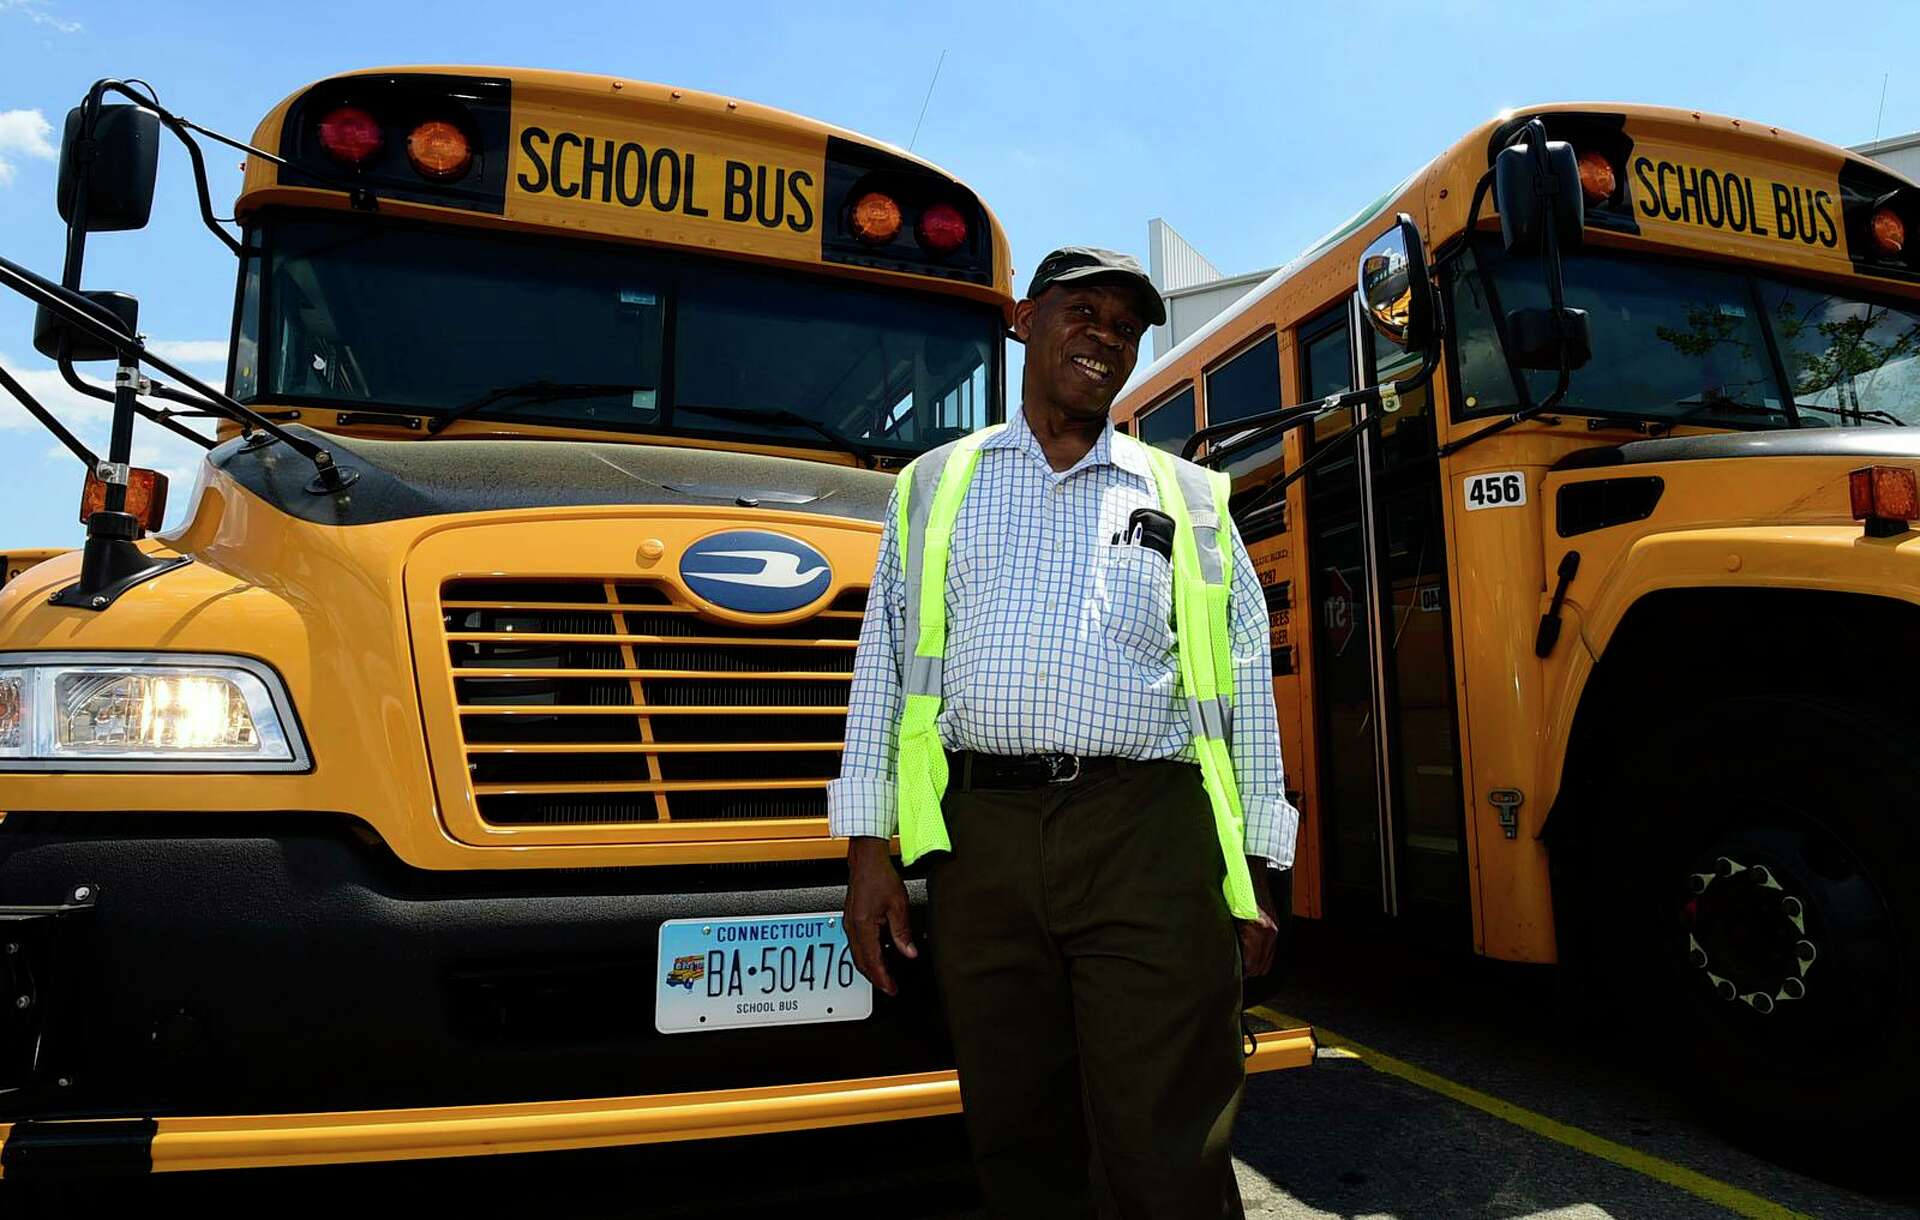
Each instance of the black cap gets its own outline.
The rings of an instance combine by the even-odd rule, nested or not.
[[[1105,249],[1086,247],[1062,247],[1042,258],[1026,292],[1029,299],[1037,298],[1048,287],[1058,284],[1101,279],[1124,284],[1135,289],[1146,318],[1153,326],[1166,323],[1166,311],[1162,297],[1136,259],[1129,255]]]

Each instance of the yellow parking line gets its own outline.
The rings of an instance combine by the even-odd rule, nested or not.
[[[1477,1090],[1456,1083],[1427,1070],[1337,1035],[1316,1024],[1314,1028],[1320,1045],[1346,1052],[1374,1069],[1399,1078],[1513,1124],[1535,1134],[1673,1186],[1744,1217],[1760,1220],[1806,1220],[1804,1214],[1703,1174],[1539,1114]],[[1263,1006],[1251,1011],[1283,1028],[1310,1024]]]

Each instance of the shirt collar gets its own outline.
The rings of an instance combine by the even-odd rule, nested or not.
[[[1110,465],[1144,480],[1151,481],[1151,471],[1145,455],[1137,444],[1115,441],[1115,428],[1109,418],[1092,448],[1069,472],[1104,465]],[[1013,412],[1006,426],[982,443],[981,449],[1011,449],[1028,453],[1044,464],[1047,460],[1044,451],[1029,425],[1023,408]]]

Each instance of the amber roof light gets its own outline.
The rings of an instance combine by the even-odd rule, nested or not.
[[[1612,164],[1604,154],[1592,149],[1579,154],[1577,161],[1580,182],[1586,201],[1593,204],[1601,203],[1612,197],[1616,190],[1617,178]]]
[[[461,177],[467,172],[472,160],[471,144],[465,132],[454,123],[439,119],[431,119],[414,126],[407,139],[408,160],[422,176],[438,181],[450,181]]]
[[[853,234],[863,242],[874,245],[890,242],[902,228],[903,218],[899,204],[890,196],[877,191],[870,191],[856,200],[851,209],[850,224]]]

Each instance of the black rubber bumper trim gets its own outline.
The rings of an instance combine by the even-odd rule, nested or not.
[[[0,1169],[8,1180],[32,1178],[70,1178],[144,1174],[152,1172],[152,1145],[158,1126],[153,1118],[68,1121],[25,1120],[16,1122],[0,1151]]]

